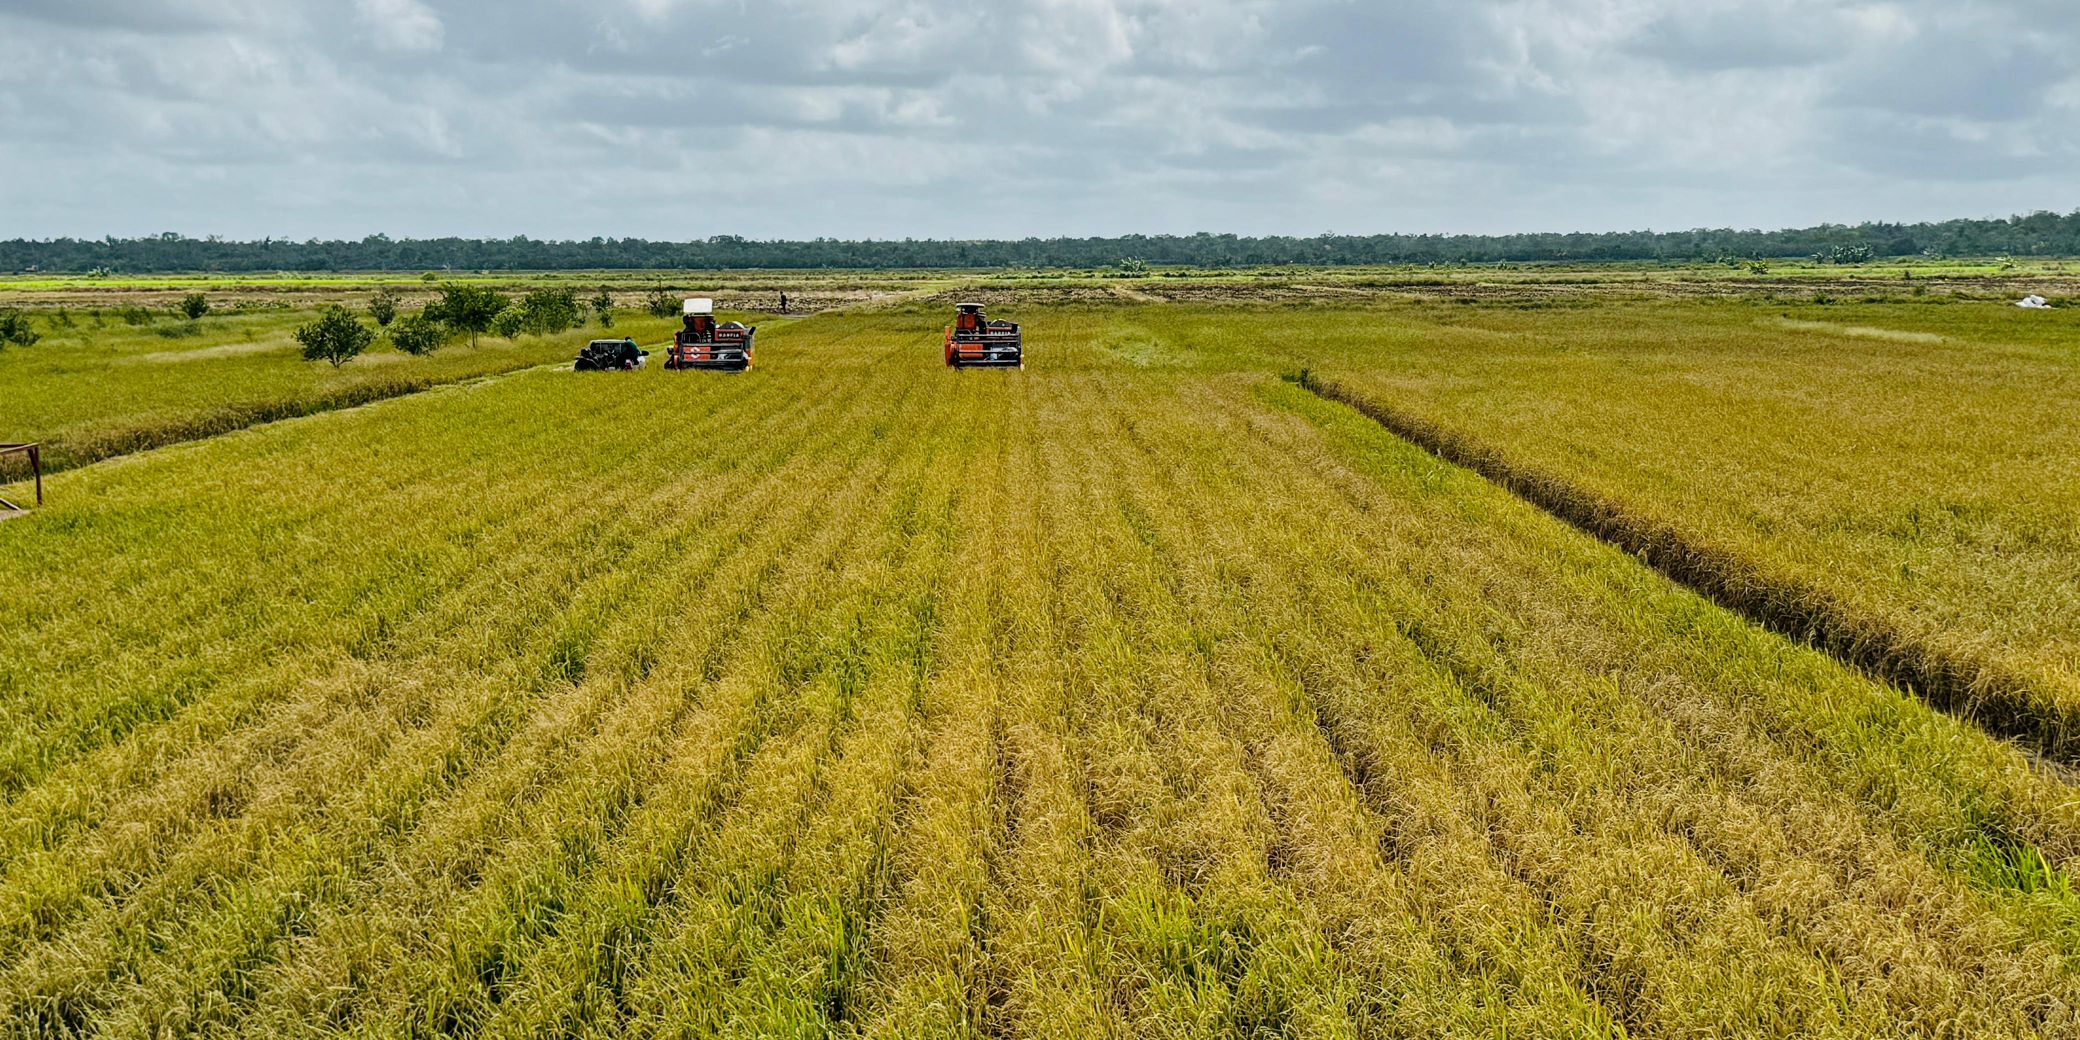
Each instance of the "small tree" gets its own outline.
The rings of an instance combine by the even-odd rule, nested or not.
[[[526,332],[538,335],[549,335],[559,333],[582,324],[583,314],[574,290],[543,288],[528,292],[517,309],[521,317],[521,328]]]
[[[407,316],[396,321],[388,333],[392,343],[398,350],[413,356],[422,356],[438,349],[448,337],[448,330],[440,322],[420,314]]]
[[[198,320],[210,312],[211,306],[205,295],[201,293],[191,293],[183,297],[180,306],[182,313],[191,321]]]
[[[372,295],[368,305],[369,314],[379,327],[388,327],[396,319],[400,296],[395,290],[385,288]]]
[[[359,322],[345,307],[335,304],[325,308],[316,320],[297,329],[293,335],[302,346],[303,357],[309,361],[324,360],[336,367],[364,352],[374,339],[374,332]]]
[[[603,288],[591,299],[590,303],[597,316],[599,321],[603,328],[612,328],[614,323],[612,295],[607,289]]]
[[[681,303],[669,290],[655,290],[646,297],[645,306],[646,310],[651,316],[659,318],[669,318],[680,311]]]
[[[11,308],[0,308],[0,347],[11,345],[28,346],[37,342],[42,337],[33,329],[30,316],[22,309]]]
[[[478,334],[493,330],[493,321],[511,306],[511,301],[502,294],[487,288],[458,284],[449,284],[440,287],[441,298],[427,308],[427,315],[457,331],[469,334],[474,348]]]

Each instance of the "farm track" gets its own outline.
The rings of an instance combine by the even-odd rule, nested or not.
[[[1741,554],[1700,545],[1680,530],[1644,518],[1559,478],[1522,466],[1489,445],[1318,376],[1303,372],[1299,384],[1319,396],[1359,411],[1391,432],[1452,463],[1473,470],[1579,530],[1635,556],[1664,575],[1769,630],[1801,642],[2040,754],[2068,780],[2080,762],[2080,707],[1992,660],[1949,652],[1913,638],[1878,618],[1860,613],[1821,587],[1771,576]]]
[[[788,331],[818,361],[725,378],[655,374],[585,381],[536,372],[75,471],[76,496],[1,532],[0,576],[28,594],[0,605],[0,1034],[24,1036],[1606,1036],[2061,1036],[2080,1030],[2080,905],[2063,881],[2080,862],[2080,807],[2008,747],[1722,610],[1341,404],[1260,371],[1187,367],[1219,344],[1174,342],[1142,313],[1089,307],[1035,329],[1032,370],[947,374],[913,316],[869,312]],[[1149,341],[1137,362],[1107,344]]]

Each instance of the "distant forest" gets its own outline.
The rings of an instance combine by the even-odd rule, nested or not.
[[[1830,225],[1783,231],[1707,230],[1586,234],[1317,236],[1256,238],[1213,234],[972,241],[932,240],[872,241],[761,241],[726,235],[688,243],[598,238],[582,241],[544,241],[523,236],[506,239],[393,239],[380,234],[356,241],[232,241],[167,234],[140,239],[0,241],[0,271],[69,273],[254,272],[650,269],[881,269],[1082,268],[1153,265],[1228,267],[1294,264],[1333,265],[1761,259],[1813,257],[1841,264],[1910,256],[2080,256],[2080,210],[2067,216],[2049,212],[2003,219],[1907,224]]]

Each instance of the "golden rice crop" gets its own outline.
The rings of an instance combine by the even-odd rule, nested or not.
[[[1026,314],[1033,365],[1022,373],[946,373],[924,310],[819,317],[777,330],[743,377],[535,372],[264,428],[62,475],[51,507],[0,530],[0,836],[0,1022],[15,1036],[2060,1036],[2080,1031],[2079,807],[2062,781],[1976,727],[1712,604],[1610,547],[1290,381],[1253,316],[1226,308],[1064,306]]]
[[[1325,321],[1304,352],[1318,384],[1638,552],[1782,630],[1806,635],[1999,731],[2021,737],[2066,760],[2080,747],[2080,589],[2070,579],[2080,555],[2070,519],[2080,502],[2070,460],[2076,456],[2073,327],[2067,311],[2039,315],[1993,304],[1786,306],[1745,302],[1708,305],[1604,307],[1569,313],[1398,309],[1366,334],[1363,320]]]

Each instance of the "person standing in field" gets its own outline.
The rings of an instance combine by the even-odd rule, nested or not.
[[[779,309],[780,313],[784,314],[788,313],[788,297],[784,291],[779,294]]]

